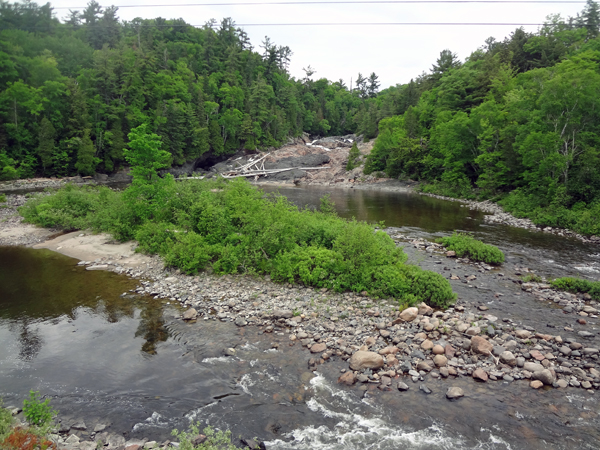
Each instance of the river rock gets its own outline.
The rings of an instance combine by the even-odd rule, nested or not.
[[[324,351],[327,349],[327,345],[324,343],[315,343],[317,344],[313,344],[310,349],[311,353],[319,353]],[[370,352],[365,352],[368,353],[372,353]]]
[[[463,390],[459,387],[451,387],[447,390],[446,395],[447,399],[456,399],[464,396],[464,394]]]
[[[433,308],[432,308],[425,303],[423,301],[422,303],[418,305],[418,314],[425,316],[428,316],[432,314],[433,312]]]
[[[554,383],[555,377],[553,373],[549,370],[547,369],[543,369],[545,370],[538,371],[533,373],[533,378],[540,381],[544,384],[547,385],[551,385]]]
[[[183,320],[194,320],[196,319],[198,314],[197,310],[193,308],[190,308],[184,312],[183,316]]]
[[[493,349],[493,345],[488,341],[484,338],[479,336],[472,336],[470,346],[472,352],[479,354],[486,355],[486,356],[490,355]]]
[[[278,319],[283,318],[288,319],[293,317],[293,312],[289,310],[281,309],[277,309],[273,311],[273,318]]]
[[[433,342],[431,340],[427,339],[421,344],[421,348],[424,350],[431,350],[434,346]]]
[[[530,372],[534,373],[543,370],[544,368],[541,364],[537,363],[529,362],[525,362],[523,366],[523,369]]]
[[[401,312],[399,318],[407,322],[411,322],[411,321],[415,320],[418,314],[418,308],[414,307],[411,307],[407,308]]]
[[[444,347],[438,344],[437,344],[432,348],[432,352],[436,355],[441,355],[445,353]]]
[[[245,326],[249,323],[242,317],[237,317],[234,323],[235,323],[236,326],[241,327]]]
[[[432,392],[430,388],[424,384],[421,384],[418,388],[426,394],[431,394]]]
[[[405,391],[409,390],[409,386],[407,385],[403,382],[398,382],[397,387],[398,390],[401,391]]]
[[[420,361],[417,365],[417,370],[422,371],[429,372],[433,369],[432,368],[428,363],[424,361]]]
[[[342,375],[338,378],[338,382],[339,384],[343,384],[349,386],[354,385],[356,381],[356,377],[354,373],[355,372],[349,371]]]
[[[486,382],[488,379],[488,375],[483,369],[479,368],[478,368],[474,371],[473,372],[472,377],[476,380],[483,381],[481,382]]]
[[[433,360],[435,365],[438,367],[442,367],[446,366],[448,362],[447,358],[443,355],[436,355]]]
[[[99,265],[94,265],[86,267],[86,270],[90,271],[99,270],[106,270],[108,269],[108,265],[104,264],[97,264]]]
[[[531,332],[530,332],[526,330],[516,330],[515,332],[515,336],[520,339],[527,339],[531,336]]]
[[[516,359],[515,355],[511,352],[507,351],[505,351],[500,354],[500,359],[503,363],[513,367],[516,366]]]
[[[530,382],[530,387],[535,388],[533,389],[538,389],[542,387],[543,385],[544,384],[540,381],[538,380],[534,380]]]
[[[377,353],[368,351],[358,351],[353,354],[349,361],[350,367],[353,370],[361,370],[366,368],[373,369],[378,369],[384,366],[384,360],[382,356]]]

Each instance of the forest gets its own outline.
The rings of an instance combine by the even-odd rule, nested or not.
[[[104,8],[92,0],[82,12],[72,11],[64,22],[57,20],[50,4],[0,2],[0,180],[41,176],[91,175],[96,172],[112,173],[124,167],[129,132],[143,124],[160,137],[162,146],[170,155],[170,164],[179,165],[204,155],[223,156],[242,150],[259,150],[279,145],[303,132],[319,136],[355,133],[376,141],[364,173],[425,182],[423,190],[452,196],[495,199],[516,215],[530,217],[539,224],[572,228],[586,234],[600,233],[600,154],[598,150],[600,127],[600,13],[597,3],[589,0],[578,17],[551,16],[535,34],[518,28],[502,41],[489,38],[462,63],[450,49],[443,50],[432,67],[409,82],[381,90],[376,73],[356,76],[354,86],[317,77],[309,64],[302,79],[294,79],[287,70],[293,51],[266,38],[256,49],[232,19],[210,20],[202,28],[189,25],[184,20],[146,19],[120,21],[117,7]]]

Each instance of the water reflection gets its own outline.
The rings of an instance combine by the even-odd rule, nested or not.
[[[43,325],[58,324],[63,320],[74,321],[81,315],[90,312],[99,316],[109,323],[116,323],[126,318],[133,319],[139,310],[139,324],[135,336],[145,338],[140,350],[150,355],[156,354],[157,343],[166,341],[168,334],[164,327],[161,302],[150,298],[140,301],[139,298],[121,294],[136,286],[138,281],[109,272],[101,271],[86,271],[84,267],[77,266],[78,260],[47,250],[37,250],[14,247],[0,247],[0,328],[6,326],[18,343],[18,355],[22,361],[31,361],[39,355],[44,345],[44,339],[39,327]]]

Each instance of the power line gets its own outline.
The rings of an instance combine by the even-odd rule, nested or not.
[[[465,3],[487,3],[492,4],[496,3],[507,4],[513,3],[518,4],[583,4],[587,2],[580,0],[343,0],[339,1],[323,0],[310,0],[308,1],[286,1],[264,2],[239,2],[215,3],[166,4],[126,5],[118,5],[117,8],[140,8],[163,7],[186,7],[219,6],[242,6],[273,5],[294,5],[317,4],[422,4]],[[69,9],[71,10],[84,9],[88,6],[76,6],[70,7],[63,6],[52,8],[56,10]]]

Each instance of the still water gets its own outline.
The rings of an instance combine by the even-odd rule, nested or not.
[[[186,324],[172,319],[180,313],[175,305],[145,297],[124,295],[137,281],[108,272],[88,271],[76,265],[78,261],[49,251],[4,247],[0,249],[0,395],[7,405],[20,405],[31,388],[50,398],[65,424],[83,418],[90,430],[98,423],[109,425],[107,431],[131,437],[167,440],[172,428],[186,428],[192,420],[232,430],[233,436],[256,437],[266,441],[269,449],[479,449],[594,448],[600,436],[597,401],[585,392],[535,391],[521,383],[476,385],[469,379],[452,382],[469,393],[457,403],[445,400],[446,382],[428,381],[433,393],[427,397],[414,386],[406,393],[341,389],[335,381],[345,363],[333,362],[321,367],[316,376],[307,371],[308,354],[297,346],[290,347],[287,334],[262,335],[258,330],[215,321]],[[341,215],[399,227],[403,233],[416,237],[434,237],[457,229],[473,232],[478,238],[495,243],[512,255],[551,273],[559,265],[575,273],[577,264],[595,265],[593,252],[577,241],[484,224],[481,215],[453,203],[407,194],[359,191],[279,189],[299,205],[318,205],[320,196],[330,191]],[[222,357],[223,348],[236,347],[236,357]],[[271,349],[273,341],[280,343],[279,350]]]

